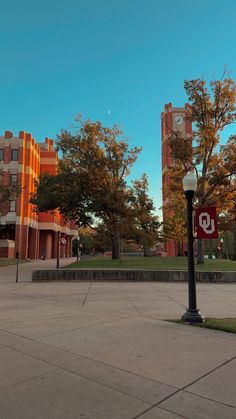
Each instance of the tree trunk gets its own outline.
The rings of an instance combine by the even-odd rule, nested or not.
[[[204,248],[202,239],[198,239],[197,256],[197,264],[204,264]]]
[[[143,249],[144,251],[144,257],[147,257],[149,254],[149,250],[150,250],[148,246],[144,245]]]
[[[177,244],[177,255],[178,257],[182,256],[181,246],[181,242],[178,241]]]
[[[236,219],[235,217],[233,224],[232,233],[233,231],[233,239],[232,254],[232,258],[230,259],[235,260],[236,260]],[[235,216],[236,218],[236,213]]]
[[[214,258],[212,257],[213,253],[212,247],[213,243],[211,238],[209,241],[209,257],[208,255],[209,259],[210,259]]]
[[[114,232],[112,240],[112,259],[120,259],[120,236],[119,232]]]

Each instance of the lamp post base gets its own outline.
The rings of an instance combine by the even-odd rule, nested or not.
[[[187,309],[186,311],[181,318],[182,320],[183,321],[189,323],[200,323],[204,322],[204,318],[201,313],[198,309]]]

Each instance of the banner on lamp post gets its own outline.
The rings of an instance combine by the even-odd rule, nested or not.
[[[67,243],[67,238],[64,236],[62,236],[61,239],[61,243],[62,245],[66,245]]]
[[[202,208],[204,207],[200,208],[196,208],[196,222],[197,238],[200,239],[217,239],[218,237],[218,232],[216,214],[216,207],[208,207]]]

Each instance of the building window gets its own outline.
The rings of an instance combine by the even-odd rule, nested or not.
[[[3,175],[4,174],[0,173],[0,185],[4,184],[3,183]]]
[[[10,212],[15,212],[16,210],[16,200],[14,200],[10,202]]]
[[[16,185],[17,183],[17,174],[12,174],[11,177],[11,181],[10,179],[11,185]]]
[[[14,161],[18,161],[18,149],[12,149],[12,160]]]
[[[0,149],[0,161],[3,161],[4,159],[4,149]]]

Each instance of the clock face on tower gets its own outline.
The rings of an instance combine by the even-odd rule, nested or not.
[[[175,120],[176,125],[181,125],[184,121],[183,117],[181,116],[177,116],[176,115]]]

